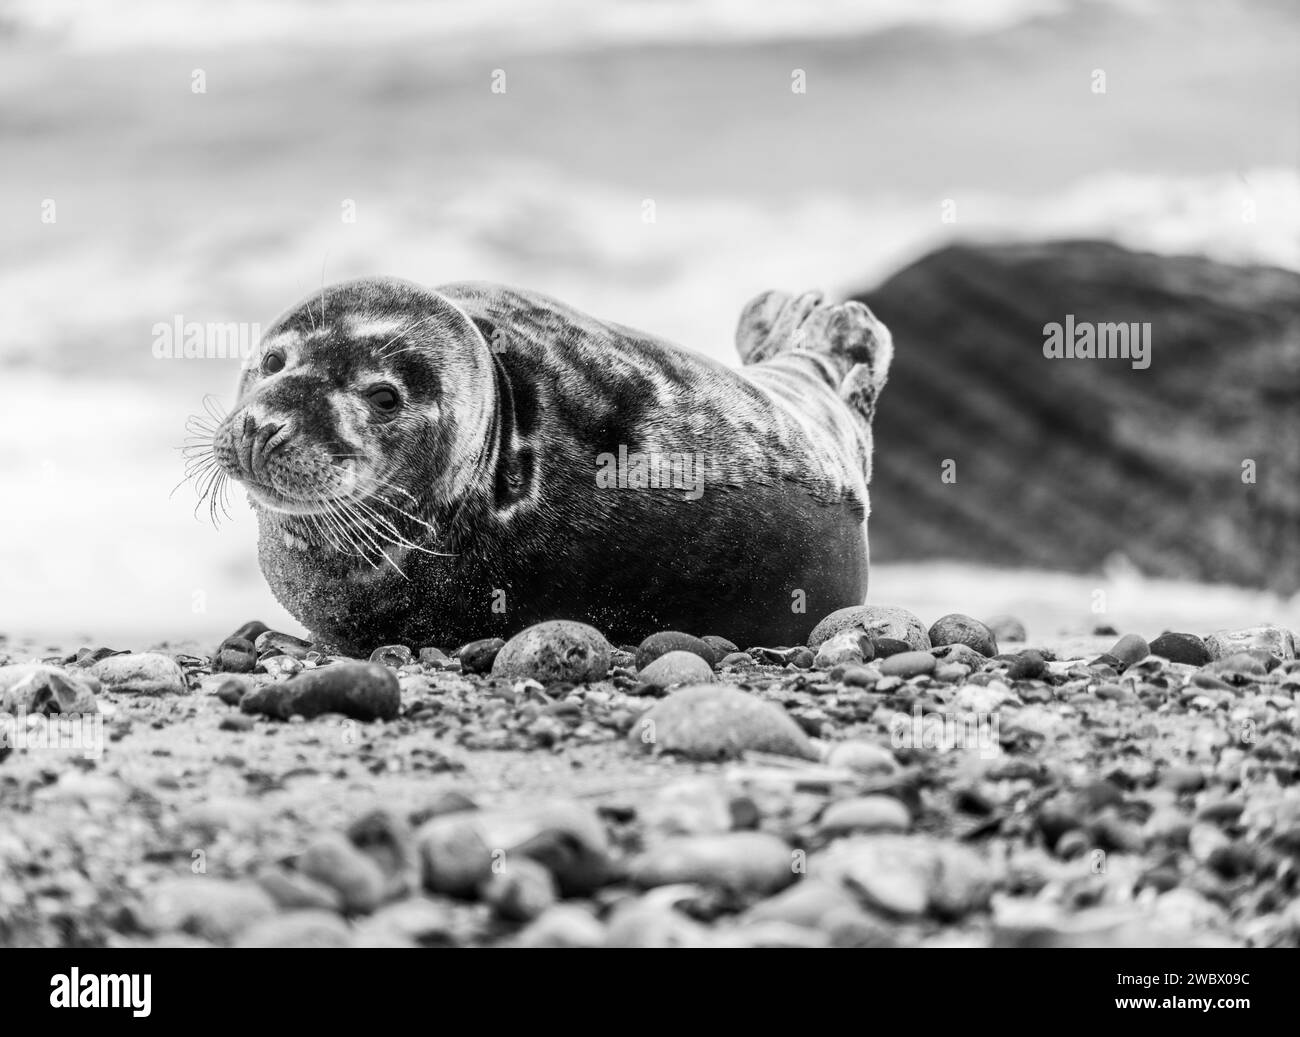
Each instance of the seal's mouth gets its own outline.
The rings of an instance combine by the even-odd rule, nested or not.
[[[244,476],[240,481],[255,502],[271,510],[282,514],[307,516],[328,514],[348,501],[349,495],[308,498],[295,498],[287,496],[271,485]]]

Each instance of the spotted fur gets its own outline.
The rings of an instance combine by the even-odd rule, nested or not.
[[[819,296],[760,295],[742,314],[736,343],[746,366],[737,370],[629,328],[603,322],[536,293],[481,283],[450,284],[430,291],[399,280],[365,280],[334,286],[277,320],[241,381],[239,402],[216,436],[217,455],[225,471],[247,484],[259,519],[261,567],[278,598],[320,640],[355,652],[392,642],[449,647],[480,636],[507,635],[544,618],[590,621],[617,642],[633,642],[664,627],[721,634],[745,644],[800,643],[820,614],[863,600],[867,578],[871,421],[892,353],[888,333],[860,303],[825,305]],[[704,457],[704,488],[598,486],[597,476],[619,454]],[[375,381],[395,386],[404,404],[395,418],[366,409],[364,392]],[[319,500],[365,499],[366,512],[321,516]],[[271,374],[263,367],[270,352],[285,355],[286,367]]]

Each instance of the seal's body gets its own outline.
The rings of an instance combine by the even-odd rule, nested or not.
[[[864,600],[868,568],[866,528],[874,406],[893,352],[887,332],[861,304],[822,305],[819,295],[761,295],[743,313],[736,341],[747,366],[738,371],[634,330],[602,322],[540,295],[487,284],[454,284],[430,291],[404,282],[366,280],[339,285],[293,310],[273,325],[240,385],[239,401],[213,438],[220,467],[247,486],[260,523],[260,565],[278,599],[321,641],[358,653],[387,643],[450,648],[474,638],[510,634],[546,618],[588,621],[617,643],[634,642],[661,628],[721,634],[743,644],[801,644],[817,616]]]

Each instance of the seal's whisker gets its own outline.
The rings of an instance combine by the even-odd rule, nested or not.
[[[361,544],[357,542],[357,538],[365,542],[369,549],[373,549],[388,560],[400,573],[401,571],[387,556],[362,524],[357,520],[357,516],[352,513],[339,511],[340,517],[345,519],[345,526],[350,534],[358,535],[352,538],[358,549],[358,554],[375,569],[381,568],[379,564],[369,557],[368,550],[362,548]]]
[[[379,513],[362,499],[354,498],[352,502],[380,525],[386,539],[395,544],[430,555],[451,557],[445,553],[437,551],[412,542],[398,531],[391,520]],[[430,531],[434,528],[429,526]]]
[[[352,513],[352,520],[356,522],[358,531],[403,578],[407,578],[404,572],[382,547],[382,543],[388,543],[397,546],[416,547],[404,541],[399,544],[400,536],[396,540],[381,529],[363,512],[354,507],[361,502],[353,498],[348,500],[349,504],[354,506]]]
[[[218,397],[214,394],[210,393],[204,396],[203,401],[203,406],[206,413],[216,425],[220,424],[228,414],[228,410]]]

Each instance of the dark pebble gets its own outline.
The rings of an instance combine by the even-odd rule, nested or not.
[[[692,635],[677,631],[663,631],[651,635],[641,642],[636,651],[636,665],[638,670],[643,669],[655,659],[672,651],[684,651],[693,653],[703,659],[712,667],[716,666],[719,656],[708,642]]]
[[[270,629],[267,625],[259,621],[254,620],[244,624],[229,636],[226,641],[237,639],[245,640],[255,644],[259,637]]]
[[[891,638],[884,637],[873,639],[874,658],[878,660],[904,652],[911,651],[911,647],[907,642]]]
[[[717,658],[720,659],[730,654],[735,653],[740,651],[739,647],[731,641],[723,637],[716,635],[705,635],[701,640],[707,644],[714,652]]]
[[[804,646],[793,650],[790,654],[787,661],[789,665],[792,665],[800,669],[808,669],[812,667],[814,662],[815,657],[812,651]]]
[[[474,640],[455,651],[454,657],[460,660],[463,672],[478,674],[489,673],[497,656],[506,643],[503,639],[496,637]]]
[[[238,706],[246,694],[253,690],[253,684],[246,678],[232,677],[226,679],[219,685],[214,693],[218,699],[227,705]]]
[[[252,672],[257,662],[256,652],[253,643],[247,639],[232,637],[221,643],[213,663],[213,672],[247,673]]]
[[[1094,627],[1093,632],[1093,636],[1101,637],[1102,636],[1118,636],[1118,630],[1109,624],[1099,624]]]
[[[239,706],[245,713],[258,713],[285,721],[295,714],[309,719],[326,713],[338,713],[362,721],[395,719],[400,709],[400,689],[397,679],[387,667],[374,663],[345,662],[305,671],[283,683],[265,686],[244,697]]]
[[[1047,666],[1046,661],[1041,653],[1035,650],[1026,650],[1015,657],[1007,671],[1007,677],[1012,680],[1029,679],[1035,679],[1040,677],[1046,672]]]
[[[1141,660],[1151,654],[1151,649],[1145,640],[1136,634],[1129,634],[1122,637],[1106,654],[1118,660],[1122,668],[1126,668]]]
[[[969,616],[954,613],[942,617],[933,624],[928,633],[929,638],[932,646],[963,644],[986,657],[994,657],[997,653],[996,640],[992,632],[981,622]]]
[[[1167,632],[1162,634],[1150,644],[1150,653],[1174,662],[1198,666],[1202,666],[1210,662],[1210,654],[1202,639],[1192,634]]]

